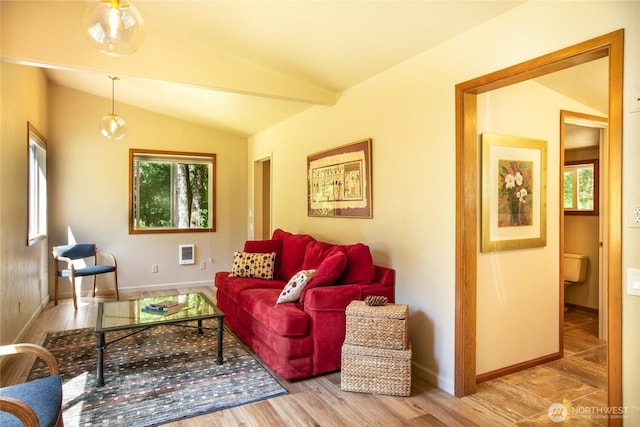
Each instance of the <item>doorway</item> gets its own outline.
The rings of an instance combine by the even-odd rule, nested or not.
[[[609,126],[608,130],[609,154],[607,164],[609,172],[608,191],[610,197],[606,208],[609,220],[607,224],[609,252],[606,261],[609,267],[608,274],[608,401],[610,407],[620,407],[622,402],[621,355],[621,229],[622,99],[623,29],[585,42],[461,84],[456,86],[456,147],[457,156],[456,257],[456,304],[455,395],[462,396],[474,393],[476,385],[476,296],[478,240],[479,173],[477,121],[477,95],[604,57],[609,57]]]
[[[568,187],[565,181],[564,213],[561,217],[564,243],[564,252],[588,257],[585,281],[576,285],[562,286],[565,313],[570,306],[598,314],[598,339],[607,340],[607,266],[608,251],[607,242],[607,205],[608,195],[606,191],[608,178],[607,161],[608,146],[607,137],[608,119],[603,117],[563,110],[561,114],[560,144],[564,167],[563,172],[570,182],[582,172],[583,179]],[[585,201],[579,206],[577,194],[586,194]],[[593,204],[588,204],[588,194],[593,196]],[[588,180],[589,176],[593,176],[593,181]]]
[[[250,225],[250,236],[255,239],[261,240],[270,238],[271,232],[271,155],[254,161],[254,183],[253,187],[254,191],[253,208],[249,215]]]

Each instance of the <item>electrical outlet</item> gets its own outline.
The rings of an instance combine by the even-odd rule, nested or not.
[[[154,273],[158,273],[158,266],[157,264],[153,264],[151,267],[151,272]]]
[[[206,263],[205,261],[201,261],[200,264],[200,268],[201,270],[205,270],[206,268]]]
[[[636,227],[640,228],[640,204],[637,204],[637,205],[631,208],[630,226],[632,227]]]

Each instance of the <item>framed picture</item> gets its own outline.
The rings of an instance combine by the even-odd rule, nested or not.
[[[308,215],[320,217],[341,217],[372,218],[372,203],[371,196],[372,192],[371,175],[371,138],[361,141],[307,156],[308,204]]]
[[[482,233],[481,252],[510,250],[546,246],[546,175],[547,141],[491,134],[482,134]]]

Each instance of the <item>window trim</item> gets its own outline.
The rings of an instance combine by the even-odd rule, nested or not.
[[[566,215],[581,215],[592,216],[599,215],[599,161],[596,159],[592,159],[588,160],[568,161],[563,166],[571,166],[573,167],[583,165],[593,165],[594,176],[593,179],[594,180],[593,197],[593,209],[570,209],[564,208],[564,202],[563,205],[563,210]],[[564,175],[564,169],[563,170],[563,177]],[[564,192],[564,185],[563,190]]]
[[[216,172],[217,168],[216,159],[216,154],[210,153],[202,153],[175,151],[140,149],[129,149],[129,234],[151,234],[174,233],[216,232]],[[187,162],[194,163],[205,163],[211,165],[211,172],[209,178],[209,201],[210,219],[208,228],[181,228],[177,227],[157,228],[136,228],[134,218],[134,160],[140,157],[146,157],[150,159],[155,157],[160,158],[178,158],[183,157]]]
[[[47,204],[48,200],[47,185],[47,140],[37,129],[33,124],[27,121],[27,225],[27,233],[26,245],[31,246],[35,244],[39,241],[47,238],[48,234],[48,222]],[[33,169],[34,165],[38,166],[38,170],[42,171],[41,164],[44,163],[44,177],[43,182],[39,179],[40,175],[36,175],[37,182],[35,185],[33,178],[36,173]],[[32,145],[35,145],[41,152],[41,156],[35,155],[35,162],[32,150]],[[39,157],[43,157],[43,162],[38,161]],[[34,187],[37,194],[33,195]],[[34,208],[38,212],[31,212]]]

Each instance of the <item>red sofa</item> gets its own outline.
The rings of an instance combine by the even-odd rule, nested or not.
[[[297,380],[324,373],[339,370],[341,366],[341,349],[345,336],[345,308],[352,300],[362,300],[370,295],[383,295],[394,303],[395,270],[374,265],[369,248],[365,244],[335,245],[321,242],[308,235],[291,233],[277,229],[270,240],[246,241],[243,253],[276,253],[273,278],[269,279],[250,277],[230,277],[230,272],[217,272],[215,278],[217,305],[225,314],[225,324],[260,356],[266,364],[285,380]],[[297,302],[275,303],[290,278],[299,271],[313,268],[316,272],[302,292]]]

